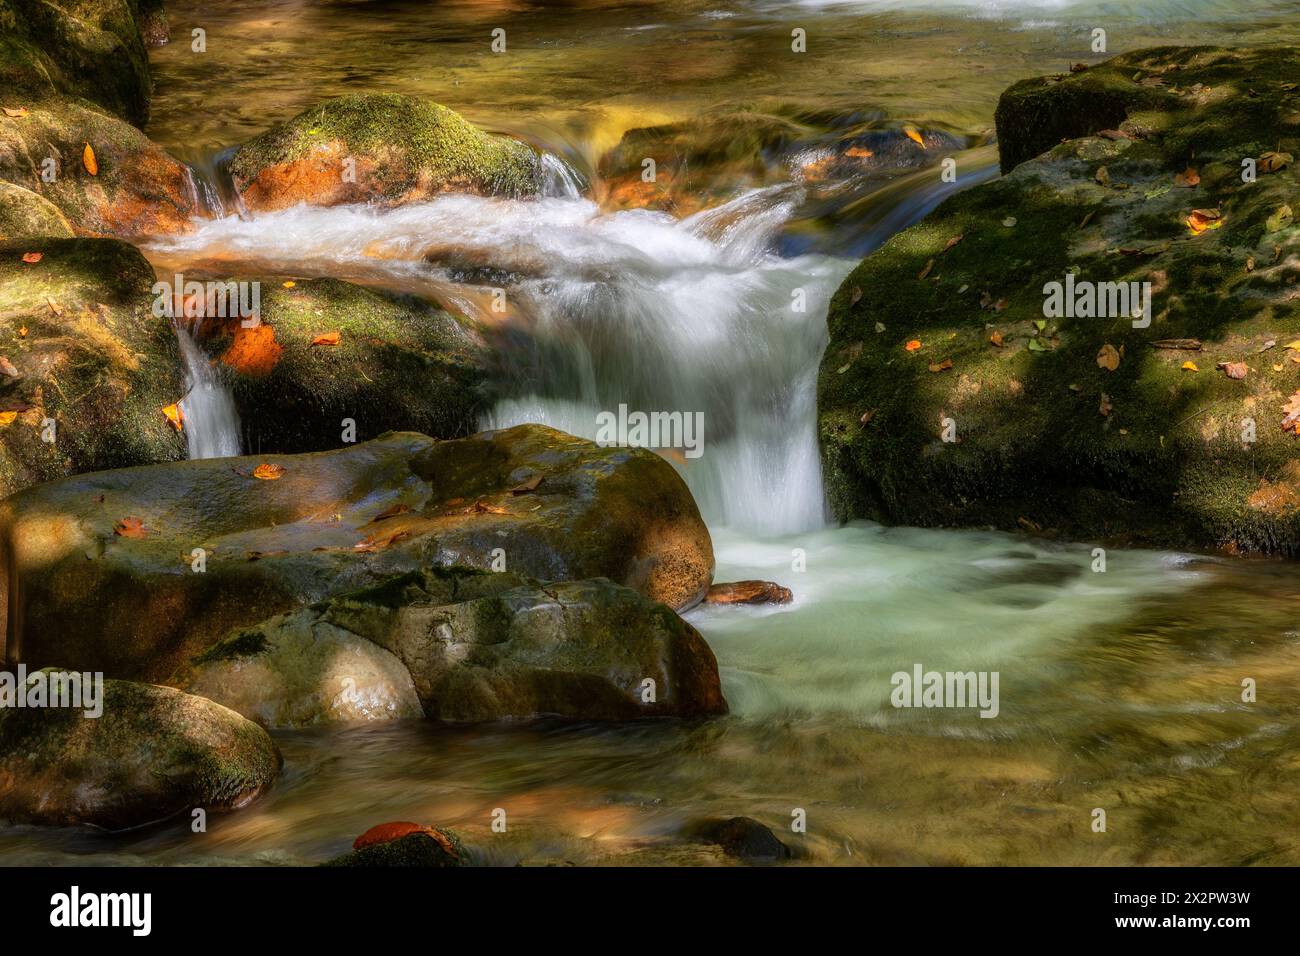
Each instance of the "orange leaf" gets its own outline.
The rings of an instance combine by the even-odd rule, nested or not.
[[[923,138],[920,132],[913,126],[904,126],[903,131],[907,137],[915,142],[924,149],[925,145]]]
[[[1222,215],[1217,210],[1205,209],[1195,209],[1184,221],[1193,235],[1199,235],[1205,231],[1221,227],[1223,223]]]
[[[906,343],[905,348],[908,352],[913,352],[918,350],[922,347],[922,343],[918,340],[911,340]]]
[[[282,477],[285,471],[284,467],[278,464],[270,463],[264,463],[258,465],[252,472],[252,477],[263,480],[277,480]]]
[[[34,264],[40,262],[43,257],[43,253],[39,252],[28,252],[23,254],[22,259],[23,262],[29,264]]]
[[[3,111],[5,115],[11,118],[21,118],[26,116],[30,113],[26,108],[20,107],[16,108],[4,107]]]
[[[946,359],[939,363],[930,363],[928,367],[930,372],[935,373],[941,372],[952,368],[953,364],[951,359]]]
[[[1196,186],[1200,183],[1201,179],[1196,169],[1189,167],[1183,172],[1178,174],[1174,177],[1175,185],[1179,187],[1191,188]]]
[[[99,169],[96,157],[93,149],[89,143],[84,144],[82,159],[84,167],[89,174],[93,176],[97,176]]]
[[[147,536],[147,532],[141,519],[137,517],[129,516],[124,518],[115,525],[114,534],[121,537],[141,539]]]
[[[1285,431],[1295,430],[1300,435],[1300,391],[1296,391],[1282,408],[1286,415],[1282,422],[1282,429]]]
[[[11,411],[6,411],[0,412],[0,427],[6,427],[14,422],[19,412],[10,410]]]
[[[1221,362],[1216,366],[1220,369],[1224,371],[1228,378],[1237,380],[1244,379],[1248,372],[1248,366],[1242,362]]]
[[[319,335],[312,340],[311,345],[315,346],[319,345],[324,346],[335,346],[340,343],[341,335],[340,331],[333,331]]]
[[[178,403],[174,403],[162,408],[162,413],[179,433],[183,427],[183,414]]]
[[[1004,341],[1003,336],[1000,331],[994,330],[991,334],[989,339],[990,343],[997,347],[1004,347]]]
[[[1096,358],[1097,365],[1109,371],[1115,371],[1118,367],[1120,363],[1120,354],[1113,346],[1108,343],[1103,345]]]

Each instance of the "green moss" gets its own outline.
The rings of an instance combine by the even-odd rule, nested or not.
[[[265,633],[259,629],[243,629],[218,643],[193,659],[193,663],[200,664],[257,656],[265,651],[268,645]]]
[[[74,234],[67,220],[56,206],[34,192],[8,183],[0,182],[0,239],[11,239],[46,236],[65,238]]]
[[[455,852],[450,854],[438,841],[423,833],[413,833],[399,839],[355,850],[321,865],[329,867],[395,867],[438,868],[462,866],[467,863],[467,854],[459,837],[450,830],[440,830],[452,844]]]
[[[292,162],[305,156],[324,143],[341,142],[350,155],[375,159],[382,194],[392,197],[405,192],[421,176],[430,178],[432,191],[464,184],[495,194],[520,195],[536,192],[536,154],[524,143],[482,131],[445,106],[398,94],[354,94],[331,100],[302,113],[249,142],[237,152],[230,169],[237,182],[250,182],[267,167]]]
[[[829,309],[830,342],[819,378],[820,431],[831,503],[838,515],[919,524],[1037,527],[1074,536],[1112,536],[1169,544],[1300,553],[1300,512],[1257,507],[1250,498],[1263,484],[1285,479],[1297,455],[1296,435],[1281,432],[1282,405],[1300,383],[1280,347],[1300,333],[1300,311],[1293,296],[1300,231],[1292,226],[1266,236],[1264,222],[1296,189],[1294,167],[1242,184],[1239,162],[1259,139],[1299,154],[1296,130],[1285,123],[1289,101],[1277,91],[1258,97],[1269,105],[1241,112],[1230,90],[1262,63],[1300,65],[1297,52],[1142,51],[1041,90],[1043,110],[1053,103],[1051,89],[1068,104],[1083,76],[1124,76],[1136,62],[1151,70],[1177,63],[1180,89],[1200,83],[1223,98],[1193,105],[1200,129],[1218,129],[1216,146],[1180,122],[1177,134],[1130,144],[1090,139],[1066,142],[1000,180],[952,197],[923,222],[887,242],[848,276]],[[1044,283],[1062,281],[1070,268],[1080,280],[1153,283],[1152,326],[1135,330],[1128,318],[1044,318]],[[1184,221],[1192,208],[1221,208],[1224,227],[1193,236]],[[1203,181],[1193,190],[1172,185],[1194,142]],[[1205,347],[1196,353],[1155,348],[1159,340],[1197,338]],[[1095,357],[1106,343],[1123,353],[1115,372],[1099,367]],[[1215,369],[1219,362],[1246,362],[1251,371],[1238,381]],[[1240,440],[1246,418],[1255,421],[1256,441]],[[943,441],[942,418],[955,424],[956,442]],[[1112,188],[1095,181],[1099,166],[1106,165]],[[1255,117],[1259,127],[1234,125],[1239,114]],[[1004,340],[1001,349],[988,341],[995,330]],[[913,338],[923,345],[913,353],[903,347]],[[1182,370],[1191,359],[1201,371]]]

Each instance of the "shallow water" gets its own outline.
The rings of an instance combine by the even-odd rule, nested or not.
[[[1150,3],[1052,2],[571,3],[559,9],[525,2],[337,3],[237,1],[220,5],[169,3],[174,43],[152,54],[158,86],[150,135],[208,171],[221,151],[324,97],[353,90],[395,90],[432,96],[488,127],[528,137],[577,173],[588,189],[527,203],[452,197],[397,210],[292,210],[247,221],[228,217],[147,249],[160,271],[272,276],[334,275],[431,297],[500,331],[512,389],[485,424],[538,419],[591,436],[596,412],[616,405],[706,411],[706,455],[680,466],[714,531],[719,580],[773,579],[794,589],[790,607],[695,609],[688,616],[717,653],[731,716],[706,723],[651,722],[615,727],[547,722],[450,729],[421,722],[276,734],[287,763],[268,797],[193,834],[187,817],[127,835],[0,828],[2,862],[315,863],[345,850],[357,834],[386,819],[427,821],[462,831],[480,863],[718,863],[718,855],[678,838],[684,822],[706,815],[751,815],[772,826],[805,861],[836,864],[1299,864],[1300,582],[1293,564],[1111,549],[1100,572],[1091,544],[1059,545],[994,532],[824,527],[811,404],[827,298],[859,255],[925,213],[946,192],[929,169],[820,185],[776,167],[771,180],[737,186],[722,210],[691,216],[613,209],[602,201],[596,159],[631,127],[741,110],[798,118],[813,138],[841,128],[889,129],[908,122],[957,137],[963,187],[991,174],[996,155],[984,142],[998,92],[1018,78],[1088,60],[1089,29],[1106,27],[1112,52],[1155,43],[1283,41],[1300,37],[1292,3],[1267,0],[1156,0]],[[927,670],[999,673],[998,717],[966,709],[897,709],[890,704],[892,674]],[[506,285],[513,310],[503,321],[485,306],[493,283]],[[208,30],[208,54],[193,54],[183,40],[192,25]],[[808,29],[809,53],[787,57],[791,27]],[[491,28],[508,28],[508,54],[488,53]],[[789,831],[794,809],[807,811],[808,834]],[[489,831],[493,809],[507,810],[507,833]],[[809,294],[806,313],[788,308],[794,288]],[[1243,679],[1258,682],[1258,702],[1242,702]],[[1107,833],[1090,830],[1095,808],[1108,812]]]

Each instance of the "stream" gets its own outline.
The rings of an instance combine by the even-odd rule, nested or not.
[[[390,210],[303,207],[247,218],[228,213],[145,246],[159,273],[338,278],[427,297],[489,325],[484,288],[503,283],[512,304],[503,396],[481,424],[494,428],[532,420],[595,438],[598,412],[619,407],[703,413],[705,455],[674,459],[714,534],[718,582],[760,577],[792,588],[789,606],[697,608],[686,615],[716,651],[731,715],[719,720],[606,726],[545,721],[457,729],[416,722],[275,733],[286,760],[282,778],[265,798],[192,834],[188,817],[128,834],[0,829],[0,861],[165,864],[307,864],[329,859],[376,822],[410,819],[458,829],[484,864],[717,862],[677,834],[698,817],[748,815],[764,821],[808,863],[852,865],[1300,864],[1300,578],[1290,563],[1113,548],[1099,571],[1093,543],[1051,543],[1006,533],[830,524],[823,496],[815,428],[815,386],[829,298],[859,259],[955,191],[997,175],[991,120],[998,93],[1015,80],[1087,60],[1090,29],[1107,28],[1111,53],[1153,44],[1300,40],[1300,23],[1287,0],[816,2],[575,2],[559,8],[515,0],[429,4],[233,0],[219,7],[179,0],[168,4],[174,42],[151,52],[157,86],[149,135],[192,165],[222,211],[221,156],[268,126],[334,94],[364,90],[428,95],[486,128],[526,138],[549,156],[547,195],[526,201],[452,196]],[[600,174],[600,157],[633,128],[742,114],[786,117],[804,130],[805,153],[738,157],[696,173],[694,188],[722,200],[676,211],[621,207]],[[819,179],[807,173],[821,145],[846,129],[889,132],[905,123],[944,136],[962,174],[947,185],[930,165]],[[891,674],[924,670],[998,672],[1000,712],[891,707]],[[183,331],[191,387],[186,407],[192,458],[234,454],[241,427],[198,347]],[[208,53],[194,54],[185,40],[192,25],[207,30]],[[787,56],[792,27],[807,29],[809,52]],[[508,30],[508,53],[494,56],[488,46],[494,26]],[[508,811],[507,833],[490,831],[493,809]],[[1107,810],[1108,832],[1091,832],[1094,808]],[[1258,684],[1258,701],[1242,702],[1244,678]],[[801,809],[808,833],[789,829]]]

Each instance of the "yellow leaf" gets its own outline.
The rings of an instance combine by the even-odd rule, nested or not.
[[[1296,340],[1285,345],[1284,348],[1295,351],[1300,351],[1300,340]]]
[[[162,408],[162,413],[178,432],[182,430],[183,426],[183,414],[178,403],[174,403]]]
[[[288,280],[282,283],[283,287],[287,289],[296,287],[296,282],[292,280]]]
[[[98,173],[98,166],[95,152],[88,142],[84,144],[82,160],[84,167],[89,174],[96,177]]]
[[[26,108],[22,107],[15,108],[5,107],[4,106],[3,111],[6,116],[12,118],[21,118],[27,116],[29,112]]]
[[[915,126],[908,125],[903,127],[903,131],[907,137],[915,142],[924,149],[925,145],[922,135]]]
[[[1111,344],[1107,343],[1102,346],[1096,357],[1097,366],[1114,372],[1119,366],[1121,357],[1118,351]]]
[[[4,411],[0,413],[0,426],[8,426],[16,420],[18,412],[14,411]]]
[[[1199,372],[1198,366],[1194,362],[1186,361],[1181,366],[1182,370],[1194,372]]]
[[[257,466],[252,473],[253,477],[263,480],[277,480],[282,477],[285,471],[284,467],[278,464],[268,463],[264,463]]]

